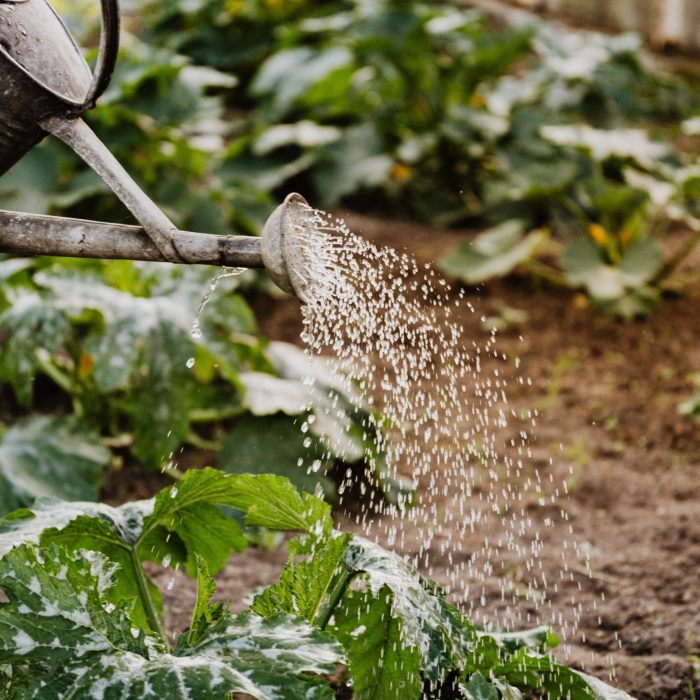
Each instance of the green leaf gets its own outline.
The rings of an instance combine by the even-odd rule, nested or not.
[[[587,684],[592,697],[596,700],[634,700],[630,695],[625,692],[615,688],[596,678],[582,672],[573,670],[573,672],[582,678]]]
[[[466,696],[466,700],[499,700],[499,693],[496,687],[484,677],[479,671],[472,675],[467,683],[461,685],[461,690]]]
[[[245,390],[244,406],[255,416],[266,416],[275,414],[279,412],[292,416],[303,414],[309,408],[311,393],[309,389],[298,382],[280,378],[270,374],[259,372],[242,372],[238,377]]]
[[[150,468],[159,468],[183,440],[189,429],[189,384],[192,380],[186,366],[192,342],[189,333],[193,310],[173,295],[155,296],[151,298],[138,297],[115,289],[89,275],[81,274],[58,275],[44,273],[34,276],[37,282],[52,292],[54,304],[74,320],[82,319],[87,311],[96,312],[103,322],[94,324],[84,344],[95,365],[94,384],[100,393],[109,393],[118,389],[129,391],[124,405],[128,407],[134,426],[134,453]]]
[[[216,590],[216,585],[214,580],[211,576],[205,560],[196,553],[195,558],[197,581],[197,594],[195,608],[193,612],[191,625],[187,635],[187,645],[192,646],[199,642],[208,631],[208,627],[221,618],[223,611],[223,604],[211,604],[210,601]]]
[[[64,548],[39,549],[30,545],[22,545],[7,554],[0,562],[0,585],[10,602],[0,605],[0,663],[48,665],[61,666],[81,657],[108,652],[113,644],[120,644],[125,650],[141,653],[145,652],[145,641],[143,633],[132,634],[126,603],[114,606],[103,595],[111,587],[118,566],[96,552],[70,552]]]
[[[158,641],[133,628],[124,605],[114,606],[104,595],[112,584],[117,568],[98,553],[70,552],[64,549],[39,550],[25,545],[0,560],[0,586],[7,594],[10,602],[0,606],[0,664],[12,664],[12,690],[26,700],[64,700],[70,697],[112,697],[189,700],[243,693],[259,700],[315,699],[332,700],[334,694],[323,680],[306,674],[330,674],[343,657],[341,647],[328,635],[311,629],[307,624],[288,616],[265,620],[247,612],[234,618],[227,614],[205,628],[194,646],[182,635],[174,652],[168,653]]]
[[[241,416],[223,439],[218,458],[218,467],[228,473],[271,473],[287,477],[298,489],[313,493],[318,485],[330,496],[334,491],[332,482],[324,476],[328,463],[324,458],[325,452],[318,439],[302,432],[299,426],[303,418],[293,419],[283,414],[268,416]]]
[[[134,557],[168,565],[182,565],[194,576],[197,570],[197,555],[201,557],[212,572],[218,572],[225,564],[232,551],[241,551],[248,543],[237,520],[225,516],[220,506],[229,506],[245,513],[247,524],[275,529],[320,533],[331,531],[332,525],[329,505],[309,494],[301,494],[284,478],[271,475],[225,475],[213,469],[191,470],[174,486],[164,489],[153,499],[129,503],[117,508],[101,504],[40,501],[30,510],[21,511],[0,521],[0,557],[23,543],[61,544],[72,549],[88,549],[103,553],[120,566],[123,574],[110,592],[116,599],[139,599],[139,570],[134,561]],[[140,624],[145,624],[146,612],[137,601],[133,617]]]
[[[623,316],[630,317],[649,311],[658,296],[648,285],[663,262],[658,241],[651,239],[644,239],[632,245],[624,254],[618,266],[614,266],[604,262],[601,251],[591,239],[581,236],[573,239],[567,243],[561,257],[561,264],[570,284],[584,286],[593,299]]]
[[[465,661],[465,650],[476,638],[476,632],[457,610],[446,602],[443,591],[435,584],[426,580],[397,554],[385,550],[368,540],[355,536],[345,552],[345,564],[349,571],[365,573],[369,590],[376,598],[385,585],[393,594],[391,601],[391,615],[401,620],[404,643],[417,649],[421,658],[421,669],[430,681],[441,681],[451,671],[462,667]]]
[[[223,568],[232,551],[242,551],[247,546],[247,541],[238,522],[224,515],[218,506],[235,504],[239,487],[235,477],[228,477],[213,469],[189,470],[176,485],[162,490],[156,495],[151,513],[144,518],[139,538],[140,542],[139,551],[143,558],[160,562],[164,556],[170,557],[171,563],[183,564],[191,576],[196,574],[196,555],[200,556],[215,574]],[[182,543],[183,551],[179,554],[172,544],[173,541]]]
[[[292,613],[312,623],[316,623],[323,604],[343,570],[343,558],[351,536],[347,534],[334,537],[326,537],[313,543],[309,557],[298,563],[294,562],[295,549],[292,549],[290,560],[282,571],[279,581],[269,586],[253,600],[252,610],[266,617],[281,613]]]
[[[95,551],[105,555],[120,568],[121,573],[106,595],[115,605],[124,600],[134,601],[133,619],[137,624],[146,625],[146,613],[140,601],[138,575],[131,553],[141,533],[144,516],[152,510],[152,502],[146,501],[131,503],[118,508],[96,503],[65,503],[43,498],[30,509],[19,511],[0,521],[0,558],[7,556],[15,548],[27,543],[40,544],[45,547],[52,544],[63,545],[72,551],[85,550]],[[158,601],[157,592],[152,587],[152,592]]]
[[[111,456],[110,451],[100,443],[99,437],[72,418],[36,416],[17,423],[5,432],[0,441],[0,515],[29,504],[39,497],[50,497],[68,500],[96,500],[104,477],[104,470]]]
[[[30,404],[33,394],[33,382],[42,365],[36,352],[41,349],[52,353],[57,351],[63,346],[70,331],[70,323],[63,311],[53,302],[44,300],[37,294],[24,291],[14,299],[12,305],[0,315],[0,376],[11,384],[20,402],[26,405]]]
[[[317,82],[329,76],[334,72],[344,68],[353,61],[353,56],[346,47],[334,46],[316,51],[308,46],[279,51],[262,64],[251,86],[251,90],[254,95],[268,97],[276,115],[283,115],[293,104],[302,95]]]
[[[274,475],[244,475],[227,477],[235,480],[235,494],[225,503],[246,513],[246,523],[250,525],[282,530],[315,531],[328,530],[332,525],[330,507],[320,499],[310,494],[300,494],[287,479]]]
[[[346,129],[342,140],[330,145],[324,149],[324,157],[313,173],[313,180],[322,205],[328,207],[340,201],[343,197],[362,190],[375,188],[387,184],[394,162],[393,158],[385,153],[385,147],[375,125],[369,122]]]
[[[550,125],[542,128],[541,133],[548,140],[558,145],[571,146],[589,151],[593,159],[601,162],[611,159],[631,160],[643,167],[653,171],[658,162],[669,154],[669,147],[665,144],[652,141],[646,131],[639,129],[596,129],[589,126],[580,125]]]
[[[257,155],[264,155],[283,146],[295,145],[307,148],[326,145],[338,140],[342,133],[339,128],[324,126],[309,120],[303,120],[294,124],[279,124],[269,127],[256,138],[253,147],[253,152]]]
[[[546,236],[543,231],[535,231],[523,236],[524,228],[520,220],[511,220],[481,234],[471,243],[463,241],[457,246],[456,250],[441,259],[440,266],[446,273],[471,285],[491,278],[506,275],[523,262],[530,258]]]
[[[538,627],[522,631],[508,632],[489,632],[482,635],[491,639],[511,653],[522,648],[528,648],[539,652],[543,652],[558,645],[559,641],[557,637],[549,626],[543,625]]]
[[[353,697],[359,700],[372,700],[379,698],[390,700],[416,700],[422,696],[421,656],[417,648],[407,643],[404,636],[402,619],[394,615],[394,594],[385,584],[379,590],[376,596],[354,591],[345,596],[342,603],[335,611],[333,631],[347,651],[353,684]]]

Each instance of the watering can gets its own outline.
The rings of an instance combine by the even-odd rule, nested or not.
[[[102,28],[96,67],[93,75],[65,24],[45,0],[0,0],[0,177],[48,134],[54,135],[75,151],[107,184],[141,225],[136,226],[0,211],[0,252],[24,255],[46,255],[143,260],[256,268],[264,267],[276,284],[304,301],[311,281],[306,273],[309,254],[299,240],[301,231],[308,227],[311,209],[300,194],[291,193],[267,220],[260,238],[245,236],[219,236],[179,230],[135,182],[80,116],[92,107],[109,84],[117,59],[120,22],[118,0],[101,0]]]

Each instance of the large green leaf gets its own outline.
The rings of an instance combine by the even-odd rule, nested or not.
[[[488,678],[494,686],[500,689],[504,697],[522,697],[517,691],[541,693],[552,700],[565,697],[575,700],[630,700],[630,696],[609,686],[603,682],[557,663],[553,657],[538,653],[536,649],[538,636],[542,646],[547,644],[547,632],[541,628],[514,636],[510,635],[494,635],[482,634],[476,644],[470,649],[463,675],[463,687],[471,682],[475,675],[480,676],[476,684],[477,689],[484,688],[483,693],[491,693],[480,679]]]
[[[94,378],[97,389],[103,393],[131,387],[130,401],[134,423],[134,452],[150,468],[157,468],[168,459],[187,433],[189,427],[187,382],[189,375],[186,365],[192,342],[188,333],[192,320],[191,310],[177,299],[163,296],[149,298],[137,297],[113,288],[97,280],[75,275],[71,277],[42,274],[36,280],[52,292],[56,304],[74,319],[89,310],[101,315],[104,323],[94,326],[85,345],[96,367]]]
[[[28,504],[38,497],[52,497],[67,500],[96,500],[103,480],[105,466],[110,458],[110,451],[100,443],[99,437],[72,418],[36,416],[17,423],[5,432],[0,441],[0,516]]]
[[[110,592],[117,600],[128,598],[137,599],[140,581],[134,557],[170,565],[184,565],[193,575],[196,570],[196,555],[202,557],[213,573],[221,570],[232,551],[244,549],[247,542],[237,521],[224,515],[220,506],[228,506],[244,512],[248,524],[283,530],[327,530],[330,526],[330,510],[322,500],[308,494],[300,495],[285,478],[268,475],[225,475],[213,469],[191,471],[175,486],[162,490],[154,499],[129,503],[117,508],[101,504],[40,501],[30,510],[20,511],[0,521],[0,557],[23,543],[61,544],[72,549],[87,549],[101,552],[120,565],[123,574]],[[139,624],[145,624],[145,611],[138,602],[134,614]]]
[[[31,402],[33,394],[33,383],[36,375],[41,367],[41,362],[38,355],[39,351],[55,352],[62,347],[70,331],[69,319],[55,303],[42,299],[38,294],[26,291],[18,295],[13,294],[11,306],[0,314],[0,377],[11,384],[20,402],[27,405]]]
[[[164,489],[153,499],[131,502],[118,507],[94,503],[68,503],[42,499],[33,508],[20,511],[0,520],[0,556],[25,542],[53,541],[62,532],[68,538],[80,535],[87,522],[93,521],[92,527],[104,527],[110,534],[107,544],[129,547],[146,543],[152,548],[159,538],[170,543],[179,539],[183,547],[183,555],[193,568],[195,551],[205,558],[211,568],[222,566],[223,550],[244,545],[234,521],[224,516],[216,506],[228,506],[246,513],[246,521],[251,525],[268,527],[272,529],[306,531],[325,530],[332,525],[329,506],[312,494],[300,494],[287,479],[273,475],[225,475],[215,469],[190,470],[177,484]],[[233,523],[224,538],[208,537],[205,543],[200,543],[194,534],[200,528],[223,535],[223,529],[230,527],[221,523]],[[143,556],[148,559],[152,555],[146,547]],[[96,540],[94,549],[102,549]]]
[[[513,219],[481,234],[472,242],[462,241],[453,252],[442,258],[440,262],[441,269],[451,276],[468,283],[473,284],[495,277],[504,276],[530,257],[545,238],[545,234],[538,230],[525,235],[522,222]]]
[[[449,672],[464,665],[466,648],[476,637],[476,633],[459,612],[447,603],[443,592],[438,585],[426,580],[398,554],[390,552],[363,538],[355,536],[345,552],[345,564],[349,571],[364,573],[370,591],[375,598],[380,597],[380,590],[385,586],[394,594],[391,598],[391,615],[401,621],[404,644],[415,647],[420,655],[422,672],[433,682],[442,681]]]
[[[174,652],[168,652],[161,643],[132,628],[125,605],[116,606],[105,597],[116,575],[115,566],[101,555],[56,548],[45,550],[23,545],[0,561],[0,584],[10,601],[0,605],[0,664],[13,664],[13,691],[26,700],[61,700],[81,697],[207,700],[214,692],[222,697],[239,691],[259,700],[318,698],[331,700],[334,694],[323,680],[306,674],[330,674],[342,657],[342,650],[332,638],[289,616],[265,620],[247,612],[235,618],[225,613],[201,635],[195,645],[188,645],[185,634]]]
[[[467,700],[499,700],[499,693],[496,686],[485,678],[479,671],[471,675],[467,683],[462,684],[461,688]]]
[[[318,485],[330,496],[333,492],[333,485],[325,475],[328,464],[323,447],[316,437],[302,432],[300,427],[305,416],[295,419],[283,414],[267,416],[242,416],[223,439],[218,458],[218,467],[228,473],[275,473],[286,477],[299,489],[313,493]]]
[[[376,597],[365,593],[354,591],[345,596],[342,603],[335,611],[333,630],[347,651],[350,671],[353,681],[353,697],[359,700],[372,700],[379,698],[390,700],[416,700],[422,696],[421,656],[417,649],[406,642],[403,632],[403,620],[395,615],[393,602],[394,594],[385,584],[378,592]]]
[[[346,129],[343,139],[324,148],[324,156],[314,173],[313,180],[323,206],[330,206],[340,201],[343,197],[365,189],[370,189],[386,184],[394,164],[393,158],[386,153],[386,148],[382,141],[375,124],[369,122]]]
[[[64,548],[39,549],[31,545],[22,545],[7,554],[0,562],[0,587],[9,599],[9,603],[0,605],[0,663],[23,662],[61,664],[72,656],[108,651],[112,643],[124,644],[128,650],[145,651],[143,634],[132,635],[126,602],[116,606],[104,599],[104,593],[109,588],[118,566],[96,552],[70,552]]]
[[[106,594],[114,605],[125,599],[134,602],[133,620],[138,624],[146,625],[146,613],[139,600],[139,574],[133,558],[137,541],[142,531],[143,520],[152,510],[152,501],[138,502],[115,508],[102,504],[77,502],[68,503],[45,499],[36,503],[31,510],[19,511],[0,521],[0,558],[7,556],[16,548],[28,543],[40,544],[47,546],[53,543],[65,546],[73,551],[84,550],[99,552],[105,555],[120,568],[120,575]],[[156,590],[152,588],[152,592],[157,600]]]
[[[629,247],[616,267],[604,261],[601,251],[591,239],[581,236],[573,239],[567,243],[561,257],[561,263],[568,280],[573,285],[584,286],[592,298],[615,313],[630,318],[636,315],[648,315],[659,295],[649,286],[662,262],[660,247],[658,241],[651,239],[643,239]]]
[[[300,562],[295,562],[295,555],[301,552],[295,547],[291,547],[290,560],[282,571],[279,581],[272,584],[255,598],[252,607],[254,611],[267,617],[280,613],[293,613],[313,623],[317,622],[327,597],[338,582],[343,580],[344,570],[344,557],[351,535],[339,535],[316,539],[311,543],[308,557]]]
[[[267,60],[261,67],[251,87],[253,94],[267,97],[276,115],[283,115],[297,99],[316,83],[330,76],[335,72],[344,68],[353,61],[352,53],[345,47],[337,46],[319,50],[303,47],[280,51]]]
[[[596,161],[604,161],[612,159],[630,160],[649,170],[653,170],[657,163],[669,155],[669,147],[665,144],[652,141],[646,131],[639,129],[596,129],[586,125],[551,125],[542,128],[541,133],[548,140],[559,145],[571,146],[587,150]]]

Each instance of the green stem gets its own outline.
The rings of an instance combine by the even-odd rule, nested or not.
[[[180,481],[184,478],[185,474],[181,471],[175,467],[166,467],[161,468],[161,472],[166,476],[176,481]]]
[[[69,375],[57,367],[52,361],[49,353],[40,349],[35,352],[35,356],[41,368],[49,378],[53,380],[58,386],[72,397],[76,392],[73,381]]]
[[[669,277],[680,264],[700,242],[700,229],[693,232],[693,234],[684,242],[661,268],[652,281],[652,283],[657,285]]]
[[[185,442],[194,447],[201,450],[216,452],[220,446],[220,442],[217,440],[208,440],[199,436],[194,432],[190,432],[185,439]]]
[[[350,582],[359,572],[344,570],[336,581],[332,589],[327,603],[317,616],[315,621],[317,626],[321,629],[325,629],[337,606],[345,593]]]
[[[571,286],[564,275],[554,268],[546,264],[536,260],[528,260],[523,265],[532,273],[551,284],[561,287],[569,287]]]
[[[142,563],[138,554],[138,545],[136,545],[129,550],[132,566],[134,570],[138,589],[141,602],[143,606],[149,626],[153,632],[157,633],[167,645],[168,639],[150,590],[149,586],[149,582],[143,569]]]
[[[189,413],[189,418],[192,423],[206,423],[215,422],[232,418],[239,416],[243,412],[240,406],[232,406],[232,407],[221,409],[192,409]]]

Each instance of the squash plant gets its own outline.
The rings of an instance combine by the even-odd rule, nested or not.
[[[559,664],[546,652],[557,640],[547,627],[519,633],[486,633],[473,626],[446,599],[440,587],[425,579],[399,556],[360,537],[334,530],[329,506],[313,495],[299,493],[285,478],[268,475],[224,475],[214,469],[189,472],[176,487],[164,489],[152,499],[112,507],[87,503],[45,500],[0,520],[0,587],[7,601],[0,604],[0,691],[7,700],[90,698],[224,698],[240,694],[261,700],[331,698],[347,686],[356,698],[407,699],[442,697],[473,699],[523,698],[532,692],[548,698],[622,699],[630,697],[589,676]],[[247,545],[239,522],[229,516],[231,509],[243,514],[246,524],[299,533],[289,544],[290,557],[278,581],[257,595],[250,608],[235,616],[225,605],[210,602],[215,588],[211,575],[221,569],[231,552]],[[143,567],[144,560],[184,568],[197,579],[198,594],[190,628],[172,640],[161,625],[159,595]]]
[[[364,424],[369,424],[367,409],[359,397],[350,393],[322,360],[312,362],[300,349],[284,343],[268,342],[258,336],[252,311],[240,293],[243,277],[222,278],[219,290],[202,311],[196,333],[190,332],[211,269],[128,262],[8,259],[0,262],[0,377],[8,405],[0,419],[0,515],[30,502],[39,495],[83,500],[96,499],[114,453],[155,470],[167,467],[184,445],[219,452],[218,465],[227,472],[259,471],[263,462],[272,471],[290,476],[297,485],[312,492],[318,486],[332,500],[336,487],[327,474],[339,462],[359,472],[374,470],[374,479],[390,498],[401,498],[404,486],[384,473],[383,460]]]

